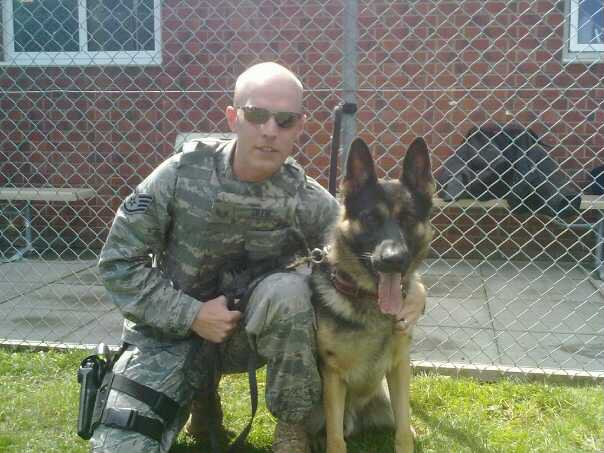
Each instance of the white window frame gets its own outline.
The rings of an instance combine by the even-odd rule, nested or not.
[[[564,58],[566,62],[589,61],[604,61],[604,44],[581,44],[578,42],[579,20],[579,0],[566,0],[566,13],[565,36],[567,44],[565,48]]]
[[[154,16],[154,32],[155,50],[151,51],[87,51],[87,0],[78,0],[79,39],[80,51],[76,52],[15,52],[14,39],[14,29],[12,0],[2,0],[3,34],[3,61],[0,61],[0,65],[35,66],[85,66],[108,65],[158,65],[162,63],[161,42],[161,0],[153,0]]]

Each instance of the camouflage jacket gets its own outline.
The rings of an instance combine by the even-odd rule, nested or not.
[[[323,245],[327,231],[338,216],[339,208],[334,198],[314,180],[306,176],[293,159],[288,158],[279,171],[268,180],[258,183],[241,182],[233,176],[230,161],[237,142],[204,140],[188,151],[179,152],[164,162],[150,174],[120,206],[100,256],[99,268],[102,279],[113,301],[125,318],[124,341],[136,344],[148,336],[168,340],[187,337],[191,334],[190,327],[200,308],[201,302],[219,294],[218,286],[221,273],[233,266],[250,265],[255,260],[283,253],[293,254],[291,243],[291,228],[301,233],[310,248]],[[298,243],[298,253],[303,244]]]

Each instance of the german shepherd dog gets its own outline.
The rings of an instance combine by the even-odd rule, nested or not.
[[[415,272],[428,250],[432,233],[429,219],[435,188],[428,151],[424,139],[418,138],[411,145],[406,154],[400,180],[378,181],[369,147],[359,138],[351,144],[342,186],[343,200],[342,214],[333,231],[325,261],[314,268],[312,275],[313,301],[317,315],[317,333],[320,368],[323,386],[323,407],[314,414],[308,428],[314,439],[325,428],[327,453],[346,452],[345,437],[368,426],[389,426],[395,428],[395,453],[413,452],[415,434],[410,424],[410,332],[397,328],[397,315],[401,310],[405,293],[421,285]],[[385,376],[390,398],[386,395]]]

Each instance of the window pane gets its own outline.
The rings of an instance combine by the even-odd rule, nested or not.
[[[579,6],[579,19],[578,42],[580,44],[600,44],[604,43],[604,0],[581,0]]]
[[[30,1],[13,0],[14,34],[15,52],[55,52],[68,51],[75,52],[79,51],[78,16],[77,0],[34,0]]]
[[[128,51],[155,50],[154,31],[153,0],[87,0],[88,51]]]

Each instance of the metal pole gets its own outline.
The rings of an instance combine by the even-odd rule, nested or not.
[[[345,104],[356,104],[357,78],[357,65],[358,61],[357,48],[359,34],[358,29],[358,2],[355,0],[344,0],[344,25],[343,48],[344,53],[343,58],[342,76],[343,82],[343,100]],[[344,111],[342,117],[342,137],[341,144],[343,150],[340,161],[345,164],[349,147],[356,135],[356,119],[354,115]]]
[[[333,119],[333,131],[331,143],[329,178],[328,189],[331,195],[336,196],[337,187],[338,162],[341,149],[340,143],[341,137],[342,104],[338,104],[334,110]]]

